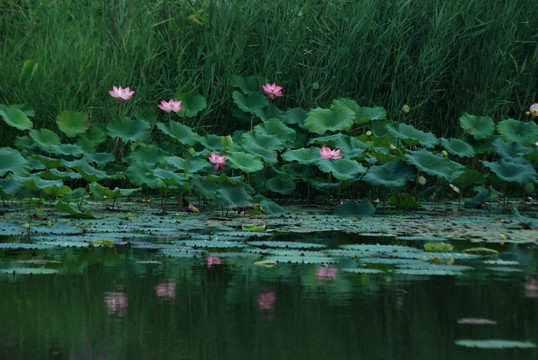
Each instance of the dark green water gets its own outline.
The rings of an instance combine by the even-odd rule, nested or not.
[[[0,265],[5,269],[17,266],[59,269],[59,273],[44,275],[0,274],[0,359],[538,359],[538,349],[473,349],[455,345],[457,339],[499,339],[538,342],[538,283],[531,283],[531,271],[536,271],[537,257],[534,249],[520,249],[502,254],[507,259],[519,256],[521,265],[510,271],[495,269],[477,262],[472,270],[458,276],[412,276],[387,272],[380,274],[356,274],[344,272],[345,262],[325,267],[321,265],[279,264],[270,268],[253,265],[257,257],[221,255],[217,258],[155,258],[152,251],[103,248],[92,252],[87,249],[44,250],[37,253],[30,250],[3,250]],[[494,325],[458,324],[460,318],[484,318],[495,321]],[[31,264],[37,260],[55,260],[46,264]]]

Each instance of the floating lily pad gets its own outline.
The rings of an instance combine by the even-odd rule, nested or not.
[[[464,253],[479,255],[484,256],[494,256],[498,255],[498,251],[496,250],[483,247],[477,247],[475,248],[469,248],[464,250]]]
[[[536,348],[536,344],[529,341],[500,340],[496,339],[474,340],[465,340],[456,340],[455,344],[459,346],[471,348],[492,349],[509,349],[518,348],[522,349],[529,348]]]
[[[393,272],[398,274],[416,276],[457,276],[462,275],[462,273],[458,271],[447,270],[427,269],[395,269]]]
[[[266,227],[266,225],[264,224],[258,225],[260,224],[242,224],[242,230],[252,232],[261,232],[265,231]]]
[[[327,257],[319,257],[315,256],[311,257],[307,256],[268,256],[267,260],[275,261],[279,263],[302,264],[323,264],[336,263],[338,259]]]
[[[452,251],[454,247],[450,244],[449,244],[442,242],[434,242],[432,243],[428,243],[424,244],[424,249],[429,252],[450,252]]]
[[[377,274],[384,273],[385,271],[377,269],[365,268],[343,268],[342,271],[350,273],[359,274]]]
[[[20,268],[0,269],[0,274],[11,275],[48,275],[55,274],[59,273],[59,270],[42,267],[36,268],[24,268],[22,267]]]
[[[313,249],[317,248],[318,249],[325,248],[327,245],[312,243],[295,242],[279,241],[248,241],[248,245],[252,246],[270,248],[278,248],[301,249]]]
[[[460,318],[462,319],[458,319],[457,322],[459,324],[468,324],[487,325],[495,325],[498,323],[497,322],[492,320],[481,318]]]

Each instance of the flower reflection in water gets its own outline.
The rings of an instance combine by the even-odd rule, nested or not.
[[[218,257],[214,256],[208,256],[206,259],[207,268],[210,268],[215,265],[220,265],[222,264],[222,260]]]
[[[335,267],[320,267],[316,269],[316,276],[319,280],[319,284],[324,285],[326,285],[324,281],[327,280],[336,280],[339,269]]]
[[[259,294],[257,300],[258,308],[261,310],[270,310],[274,309],[274,307],[276,300],[276,295],[275,291],[271,290],[272,291],[266,290],[262,290]]]
[[[163,299],[164,300],[174,300],[176,297],[176,284],[174,279],[171,279],[167,280],[163,280],[154,286],[156,296]]]
[[[538,299],[538,280],[534,278],[531,277],[525,282],[524,287],[524,293],[526,297],[531,298]]]
[[[107,313],[110,315],[114,314],[120,317],[125,315],[128,305],[128,298],[126,293],[122,291],[115,291],[113,292],[104,292],[104,302],[107,309]]]

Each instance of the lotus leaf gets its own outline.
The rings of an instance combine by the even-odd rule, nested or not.
[[[356,115],[353,111],[346,107],[340,106],[336,106],[332,109],[317,108],[310,111],[305,121],[305,127],[310,131],[322,135],[329,131],[334,132],[344,130],[351,127],[355,121]]]
[[[113,119],[107,126],[109,136],[114,138],[119,137],[124,143],[128,143],[130,141],[139,141],[143,140],[149,136],[150,127],[149,123],[143,120],[132,120],[128,117],[120,116]]]
[[[528,183],[536,181],[536,172],[532,165],[513,162],[500,159],[499,161],[493,162],[484,161],[483,164],[487,167],[491,169],[501,180],[509,182],[514,182],[518,183],[523,186]]]
[[[263,163],[260,158],[260,157],[255,155],[242,152],[230,152],[226,154],[227,164],[232,168],[241,170],[248,173],[258,171],[263,169]]]
[[[0,115],[6,124],[12,127],[14,127],[20,130],[26,130],[31,129],[33,125],[31,121],[25,113],[20,109],[14,106],[7,107],[3,106],[0,106]]]
[[[81,146],[74,144],[61,144],[57,145],[53,145],[49,150],[53,153],[57,155],[79,157],[86,153],[85,152],[83,148]]]
[[[205,97],[200,95],[195,95],[187,93],[183,93],[179,92],[180,93],[176,93],[174,99],[180,100],[182,101],[181,105],[183,108],[178,114],[179,116],[186,117],[192,117],[196,116],[199,112],[207,107],[207,101]]]
[[[429,175],[441,177],[449,182],[451,182],[466,169],[460,164],[443,157],[435,155],[425,149],[421,149],[416,151],[412,151],[406,154],[405,157],[409,162],[417,167],[421,171],[428,173]]]
[[[268,105],[269,104],[267,98],[262,93],[252,92],[245,95],[238,91],[232,91],[232,97],[238,108],[245,112],[251,113],[256,115],[258,110]]]
[[[294,192],[296,187],[295,182],[288,178],[284,178],[280,176],[276,176],[269,179],[265,182],[265,186],[266,186],[268,190],[285,195],[288,195]]]
[[[226,207],[241,207],[248,206],[252,204],[252,198],[249,194],[252,189],[247,184],[243,183],[239,185],[226,184],[219,186],[217,192],[216,191],[217,199]]]
[[[160,122],[157,123],[157,128],[174,139],[182,143],[187,145],[192,146],[199,142],[199,135],[194,132],[187,126],[178,122],[171,121],[167,124]],[[219,140],[222,141],[219,136]]]
[[[58,135],[52,131],[47,129],[41,129],[37,130],[33,129],[29,131],[30,137],[35,141],[38,146],[44,150],[49,150],[54,145],[60,144],[60,139]]]
[[[289,150],[282,154],[282,157],[284,160],[289,162],[296,161],[302,164],[311,164],[315,163],[319,160],[320,156],[318,149],[314,148],[298,148],[300,149]]]
[[[338,216],[352,216],[359,217],[368,216],[372,216],[375,211],[375,208],[368,199],[365,199],[360,202],[362,203],[357,203],[350,201],[348,201],[335,207],[334,213]]]
[[[10,172],[17,175],[23,176],[29,173],[30,169],[30,163],[16,150],[9,147],[5,147],[0,149],[0,159],[3,159],[0,163],[0,176],[4,177],[3,176]]]
[[[287,124],[296,124],[301,128],[305,129],[304,122],[308,115],[307,111],[301,108],[291,108],[286,111],[286,119]]]
[[[74,137],[78,135],[86,132],[90,127],[91,123],[87,114],[83,112],[76,112],[65,110],[60,113],[57,117],[56,122],[59,128],[63,133],[69,137]]]
[[[522,146],[528,146],[532,145],[537,141],[538,137],[538,125],[533,122],[526,122],[520,121],[513,119],[507,119],[502,121],[497,124],[497,129],[502,139],[507,142],[515,142]]]
[[[377,166],[376,165],[368,167],[368,172],[364,175],[363,180],[374,186],[383,186],[394,190],[400,188],[405,185],[406,181],[415,177],[416,173],[409,165],[398,159],[398,160],[385,163],[385,164]]]
[[[488,138],[494,134],[495,130],[495,124],[493,120],[489,117],[480,117],[472,115],[466,113],[460,117],[460,125],[465,132],[469,133],[473,136],[475,140],[480,140]]]
[[[426,133],[422,131],[417,129],[411,125],[406,124],[402,123],[393,123],[386,126],[389,133],[393,136],[399,139],[406,141],[408,145],[412,145],[421,144],[428,148],[431,148],[437,145],[439,141],[433,133]]]
[[[532,152],[532,148],[529,146],[522,146],[518,143],[514,141],[509,143],[504,141],[500,138],[496,138],[491,144],[495,150],[496,153],[500,155],[504,159],[510,161],[514,161],[515,159],[522,158],[526,154]]]
[[[295,130],[292,129],[283,124],[280,120],[274,118],[255,126],[254,129],[255,132],[263,135],[267,135],[275,137],[282,142],[288,142],[292,143],[295,138]]]
[[[323,172],[330,173],[337,179],[341,181],[350,181],[356,179],[358,175],[365,173],[366,169],[359,162],[350,159],[344,158],[345,159],[333,160],[318,160],[318,166]]]
[[[472,146],[466,142],[462,140],[453,138],[448,139],[444,138],[440,139],[441,144],[445,150],[447,150],[450,154],[455,155],[461,157],[471,157],[475,156],[475,152]]]

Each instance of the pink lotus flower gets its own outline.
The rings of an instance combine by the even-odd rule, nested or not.
[[[330,159],[341,159],[342,157],[340,154],[340,149],[337,150],[337,149],[332,150],[324,145],[322,145],[322,149],[318,150],[321,156],[321,158],[325,160]]]
[[[164,100],[161,101],[161,105],[158,105],[158,107],[167,113],[169,113],[172,111],[177,113],[178,112],[184,108],[181,105],[182,101],[181,100],[177,101],[172,100],[174,99],[169,99],[171,100],[167,102]]]
[[[530,115],[534,116],[532,117],[537,117],[538,115],[538,103],[535,103],[530,106],[529,111]]]
[[[215,164],[214,170],[216,171],[220,168],[223,168],[226,163],[225,155],[220,155],[222,156],[217,155],[212,152],[211,151],[211,156],[209,157],[208,158],[211,163]]]
[[[208,268],[210,268],[215,265],[220,265],[222,264],[222,260],[218,257],[214,256],[210,256],[206,258],[206,263]]]
[[[276,97],[274,96],[279,97],[283,96],[282,92],[282,88],[281,86],[277,86],[276,83],[271,84],[267,83],[268,84],[262,85],[264,92],[268,95],[268,99],[271,100],[275,98]]]
[[[122,100],[129,100],[131,97],[135,92],[136,91],[131,91],[129,87],[123,88],[120,85],[119,87],[113,86],[113,90],[108,92],[112,97],[121,99]]]
[[[258,307],[261,310],[269,310],[273,309],[276,301],[276,296],[275,291],[264,291],[259,294],[257,299]]]

